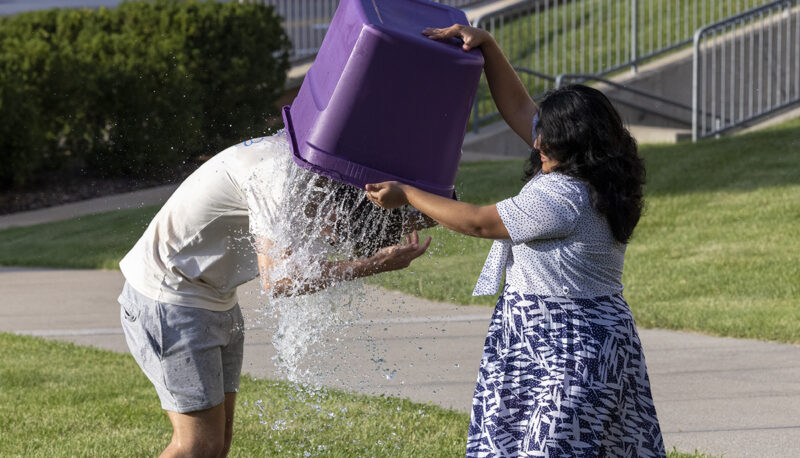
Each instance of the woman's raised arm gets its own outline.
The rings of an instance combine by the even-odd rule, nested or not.
[[[450,27],[441,29],[433,28],[425,29],[422,33],[429,38],[436,40],[442,40],[454,37],[460,38],[463,42],[462,50],[468,51],[473,48],[479,47],[483,54],[485,63],[484,70],[491,93],[501,115],[506,122],[529,146],[533,147],[532,128],[533,117],[539,111],[536,104],[531,98],[516,72],[493,37],[486,31],[481,29],[463,25],[456,24]]]

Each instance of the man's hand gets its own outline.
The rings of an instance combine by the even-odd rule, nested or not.
[[[393,209],[408,204],[408,200],[405,192],[404,185],[395,181],[382,182],[382,183],[366,185],[366,194],[368,199],[384,209]]]
[[[419,237],[417,231],[413,231],[412,234],[405,236],[405,244],[387,247],[383,248],[366,261],[373,267],[375,273],[385,272],[402,269],[408,267],[412,261],[423,254],[427,249],[431,242],[430,236],[423,244],[419,244]]]
[[[291,258],[274,259],[270,250],[274,244],[269,240],[264,238],[258,240],[258,259],[263,291],[272,296],[293,296],[316,292],[338,282],[350,280],[408,267],[412,261],[423,254],[432,242],[430,237],[420,246],[418,233],[414,231],[409,235],[405,235],[405,244],[383,248],[370,258],[347,261],[321,261],[319,267],[319,275],[313,278],[292,277],[282,278],[272,278],[273,270],[278,262],[291,262]]]

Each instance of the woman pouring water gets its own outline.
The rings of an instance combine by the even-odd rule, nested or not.
[[[484,54],[486,77],[496,105],[507,124],[533,148],[524,175],[525,184],[517,196],[483,207],[438,196],[396,181],[367,185],[367,196],[383,208],[396,208],[409,203],[445,227],[467,235],[495,240],[474,290],[473,295],[496,294],[505,273],[505,280],[487,334],[475,392],[467,445],[467,456],[548,456],[552,457],[599,456],[666,456],[653,402],[642,349],[631,313],[623,297],[621,281],[625,248],[642,213],[645,170],[635,142],[607,98],[597,90],[575,84],[553,91],[537,107],[489,32],[459,24],[445,29],[427,29],[422,33],[434,40],[462,38],[465,51],[479,46]]]

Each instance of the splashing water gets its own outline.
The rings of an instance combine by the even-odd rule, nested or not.
[[[398,371],[390,367],[384,358],[386,352],[368,332],[371,326],[355,327],[365,322],[360,309],[368,301],[362,280],[326,281],[325,274],[331,261],[351,260],[370,256],[383,247],[399,243],[404,227],[411,227],[419,216],[407,209],[386,211],[372,204],[363,191],[320,176],[295,165],[283,132],[271,137],[250,141],[249,145],[268,142],[279,149],[277,156],[255,167],[244,191],[248,196],[251,232],[259,258],[271,261],[268,268],[260,273],[272,290],[263,292],[255,317],[247,317],[272,330],[271,341],[276,352],[273,359],[281,378],[288,380],[290,385],[270,385],[265,392],[266,403],[260,399],[250,408],[264,427],[265,440],[275,440],[275,453],[287,456],[315,456],[329,454],[325,444],[293,443],[294,451],[283,450],[278,438],[305,424],[304,410],[325,419],[331,429],[335,423],[352,427],[353,422],[346,408],[332,407],[326,386],[333,386],[342,380],[333,380],[338,368],[333,361],[345,362],[348,352],[359,351],[347,345],[358,345],[369,354],[368,359],[387,382],[394,380]],[[398,448],[405,425],[393,426],[394,432],[378,441],[380,446]],[[355,414],[362,418],[366,415],[383,416],[383,412],[377,408]],[[361,329],[360,334],[347,338],[348,329]],[[306,407],[298,412],[298,403]],[[357,447],[362,439],[353,439]]]
[[[280,149],[277,159],[255,168],[245,190],[250,204],[251,229],[259,256],[272,261],[266,274],[275,293],[268,291],[263,295],[259,312],[265,321],[275,322],[275,331],[272,337],[277,368],[288,381],[319,389],[327,376],[324,369],[310,365],[308,361],[319,361],[341,350],[327,338],[336,331],[353,324],[360,319],[359,305],[365,302],[362,282],[358,280],[345,282],[325,280],[328,262],[369,256],[379,249],[399,242],[403,226],[412,215],[405,209],[390,211],[383,210],[370,203],[363,191],[305,170],[294,164],[288,145],[282,140],[283,132],[267,139]],[[378,354],[373,361],[384,361]],[[374,353],[381,351],[372,345]],[[308,294],[309,288],[317,291]],[[393,372],[386,379],[395,377]]]

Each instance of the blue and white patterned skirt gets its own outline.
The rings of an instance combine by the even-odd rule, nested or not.
[[[643,352],[629,307],[621,295],[581,299],[518,294],[506,285],[493,314],[486,341],[474,398],[466,452],[467,457],[665,457],[665,451],[651,393]]]

